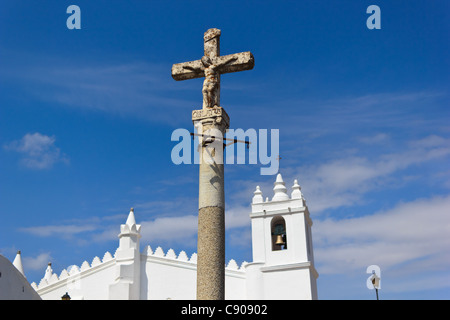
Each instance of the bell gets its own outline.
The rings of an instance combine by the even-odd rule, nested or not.
[[[275,244],[278,245],[285,245],[285,242],[283,240],[282,235],[277,235],[277,238]]]

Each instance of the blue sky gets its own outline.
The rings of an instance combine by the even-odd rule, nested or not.
[[[194,165],[173,165],[171,133],[178,128],[193,130],[190,111],[201,108],[201,79],[177,82],[171,78],[171,64],[199,59],[203,53],[203,33],[214,26],[222,30],[221,55],[251,50],[255,57],[255,69],[222,76],[221,103],[231,117],[231,128],[280,129],[281,172],[289,189],[298,178],[311,213],[319,295],[321,299],[374,299],[376,294],[366,287],[368,265],[380,265],[382,281],[380,299],[450,299],[450,210],[449,41],[449,1],[152,1],[6,1],[0,4],[0,249],[0,253],[13,261],[16,251],[21,249],[27,280],[39,282],[49,260],[57,274],[70,265],[80,265],[117,248],[119,228],[132,206],[142,229],[141,247],[185,250],[189,255],[196,251],[196,231],[198,168]],[[225,256],[238,262],[251,261],[250,202],[256,185],[260,185],[264,196],[271,197],[275,176],[260,176],[260,165],[226,165],[227,247]],[[81,7],[81,31],[66,28],[67,7],[73,3]],[[366,8],[373,3],[381,8],[381,30],[368,30]]]

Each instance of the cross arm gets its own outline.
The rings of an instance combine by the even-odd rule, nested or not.
[[[254,65],[254,58],[251,52],[242,52],[240,53],[227,55],[214,58],[213,63],[218,66],[220,75],[221,74],[249,70],[253,69]],[[172,75],[173,79],[178,81],[199,78],[204,76],[204,67],[200,59],[193,61],[175,64],[172,67]]]
[[[219,69],[221,74],[236,72],[241,71],[249,70],[253,69],[254,65],[254,58],[251,52],[242,52],[240,53],[227,55],[218,57],[218,65],[223,64]],[[229,61],[229,63],[225,63]]]
[[[173,79],[178,81],[183,80],[193,79],[197,78],[204,77],[204,67],[200,59],[195,61],[185,62],[183,63],[173,64],[172,69],[172,75]]]

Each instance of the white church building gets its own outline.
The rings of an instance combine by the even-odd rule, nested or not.
[[[249,263],[245,262],[240,266],[232,259],[225,267],[225,300],[318,299],[316,280],[318,275],[314,265],[313,248],[311,231],[312,221],[299,185],[295,179],[290,196],[280,173],[278,174],[274,185],[272,198],[264,200],[262,191],[258,185],[254,193],[250,214],[252,238],[252,249],[253,261]],[[136,223],[134,210],[131,209],[126,222],[120,226],[119,245],[113,256],[107,251],[102,258],[95,257],[90,264],[85,260],[80,266],[73,266],[69,269],[65,269],[58,275],[53,272],[50,263],[38,285],[33,282],[31,286],[43,300],[61,299],[66,293],[73,299],[98,300],[106,299],[115,300],[152,300],[181,299],[192,300],[196,299],[196,279],[197,257],[196,252],[189,258],[183,250],[178,255],[171,249],[165,253],[160,246],[154,250],[148,245],[140,249],[141,225]],[[23,268],[15,262],[16,268],[23,274]]]

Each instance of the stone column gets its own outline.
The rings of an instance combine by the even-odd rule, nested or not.
[[[224,109],[220,107],[198,110],[193,110],[192,119],[197,128],[199,134],[204,134],[199,139],[200,164],[199,169],[199,205],[198,228],[197,289],[197,300],[223,300],[225,296],[225,211],[224,178],[223,143],[223,138],[229,126],[229,118]]]

